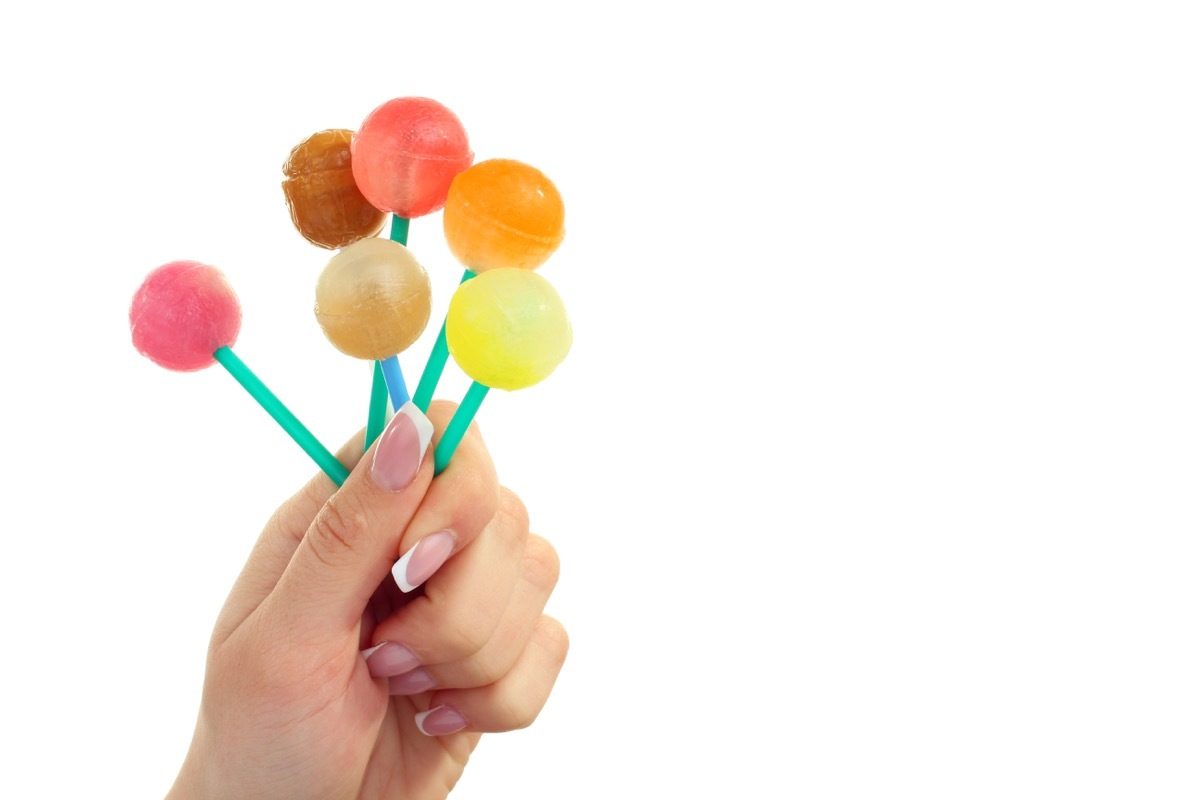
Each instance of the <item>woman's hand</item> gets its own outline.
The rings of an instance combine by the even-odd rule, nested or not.
[[[427,421],[411,403],[398,413],[340,490],[319,475],[278,510],[257,542],[218,619],[211,642],[202,703],[192,744],[170,798],[443,798],[456,783],[482,732],[511,730],[531,723],[546,701],[566,655],[568,637],[559,623],[541,613],[558,577],[557,555],[547,541],[529,533],[526,511],[516,496],[501,486],[475,425],[462,441],[449,467],[434,481],[429,436],[445,428],[454,406],[435,402]],[[363,449],[360,434],[338,456],[349,465]]]

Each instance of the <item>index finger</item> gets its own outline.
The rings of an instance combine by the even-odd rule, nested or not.
[[[500,488],[495,468],[477,425],[472,423],[447,468],[433,480],[400,541],[400,558],[393,567],[392,574],[398,586],[405,592],[411,592],[425,581],[447,560],[475,540],[493,518],[500,506]],[[435,449],[456,409],[456,404],[435,400],[427,413],[436,430],[431,451]]]

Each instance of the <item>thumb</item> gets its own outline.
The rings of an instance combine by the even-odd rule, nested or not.
[[[433,458],[426,458],[434,428],[432,424],[411,401],[397,412],[374,445],[344,483],[316,515],[271,595],[263,603],[284,614],[297,634],[334,635],[353,631],[372,595],[387,576],[398,553],[400,538],[419,506],[433,478]]]

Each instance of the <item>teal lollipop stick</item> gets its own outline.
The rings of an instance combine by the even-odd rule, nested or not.
[[[407,246],[407,242],[410,224],[410,220],[406,218],[393,214],[390,230],[390,239]]]
[[[435,476],[441,473],[447,466],[489,391],[489,387],[473,381],[440,440],[435,452]]]
[[[387,420],[387,405],[388,391],[380,362],[373,362],[373,371],[372,388],[364,446],[364,453],[372,445],[385,428]]]
[[[446,324],[443,322],[413,397],[413,401],[423,413],[427,413],[437,386],[444,371],[449,355],[446,334]],[[460,285],[475,277],[476,273],[466,268],[460,281]]]
[[[214,358],[229,372],[284,430],[313,460],[339,488],[349,476],[349,472],[335,457],[262,382],[228,346],[215,350]]]

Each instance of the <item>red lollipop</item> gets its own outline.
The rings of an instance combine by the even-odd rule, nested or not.
[[[452,179],[472,164],[473,157],[463,125],[454,113],[435,100],[418,97],[405,97],[387,101],[369,114],[351,140],[351,163],[354,179],[363,196],[375,207],[405,219],[426,215],[443,207]]]

